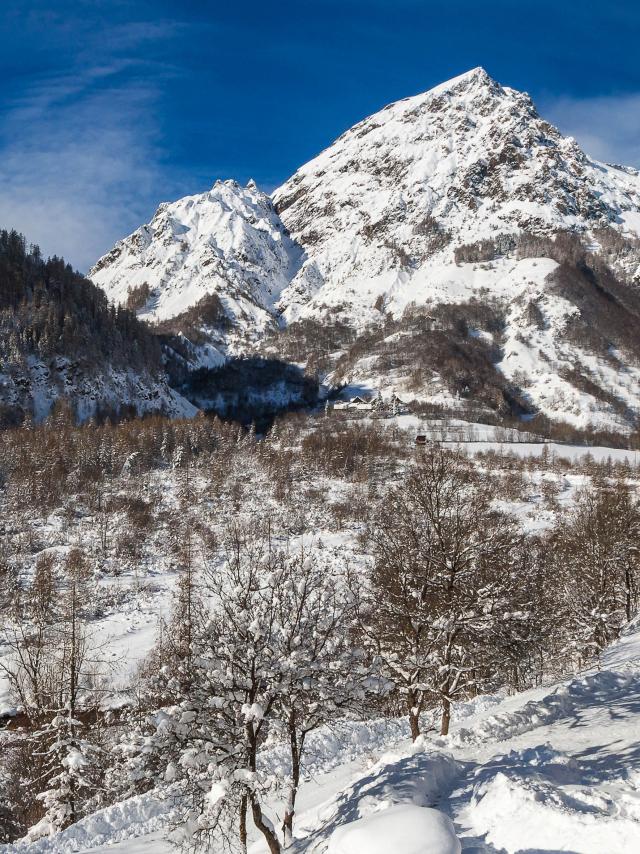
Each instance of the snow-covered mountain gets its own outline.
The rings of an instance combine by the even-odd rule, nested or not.
[[[240,352],[268,333],[271,349],[277,328],[306,319],[323,326],[340,323],[359,335],[391,319],[397,321],[415,307],[480,302],[500,314],[500,332],[474,327],[469,333],[492,347],[493,366],[532,410],[582,426],[590,423],[618,427],[634,423],[640,402],[640,354],[616,328],[637,326],[640,304],[632,286],[640,274],[640,174],[633,169],[597,163],[538,114],[529,96],[498,84],[480,67],[421,94],[392,104],[355,125],[312,161],[304,165],[269,199],[251,183],[244,189],[234,182],[217,182],[210,192],[161,206],[152,221],[118,244],[94,266],[89,275],[114,301],[125,302],[144,288],[140,317],[161,321],[195,312],[202,297],[213,294],[224,324],[202,320],[219,352]],[[356,360],[347,353],[328,366],[328,382],[349,382],[372,390],[388,385],[423,400],[453,401],[470,383],[454,388],[437,365],[421,364],[424,376],[409,389],[409,364],[393,372],[381,365],[381,353],[360,349]],[[550,248],[551,236],[566,232],[579,236],[583,249],[601,254],[625,287],[612,295],[602,281],[566,281],[565,261],[576,267],[575,246],[563,252]],[[617,315],[601,330],[602,302],[615,303]],[[586,291],[586,305],[575,295]]]
[[[640,176],[636,171],[597,163],[588,158],[573,139],[566,137],[538,115],[528,95],[500,86],[480,67],[424,93],[392,104],[354,126],[317,157],[302,167],[274,194],[274,203],[286,227],[307,252],[305,262],[280,300],[287,319],[322,312],[324,306],[348,306],[348,313],[362,322],[372,318],[377,297],[383,296],[385,309],[397,314],[411,301],[461,297],[460,286],[451,270],[454,247],[503,234],[526,232],[547,234],[563,230],[586,232],[609,226],[637,237],[640,232]]]
[[[138,313],[141,318],[163,321],[183,315],[205,298],[214,295],[220,299],[220,316],[229,320],[235,330],[260,332],[274,326],[275,305],[297,271],[302,252],[290,239],[269,198],[251,181],[245,188],[231,180],[216,182],[210,191],[160,205],[151,221],[120,242],[91,269],[90,276],[115,302],[126,303],[132,293],[143,295]]]

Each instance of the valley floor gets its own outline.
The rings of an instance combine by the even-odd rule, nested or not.
[[[566,681],[509,697],[483,697],[458,706],[451,735],[443,739],[430,732],[415,746],[406,741],[404,721],[379,721],[345,726],[342,730],[315,734],[308,778],[301,789],[295,851],[313,854],[369,854],[382,849],[397,854],[455,850],[427,847],[418,849],[399,847],[397,816],[403,820],[404,830],[419,810],[397,811],[400,804],[435,808],[451,818],[463,852],[467,854],[551,854],[559,851],[583,854],[634,854],[640,846],[640,625],[636,624],[602,657],[601,666]],[[163,826],[170,814],[167,805],[150,794],[105,809],[54,838],[29,845],[6,846],[5,852],[118,852],[132,854],[166,854],[173,850]],[[356,821],[360,822],[343,843],[330,839],[337,828]],[[263,760],[272,766],[280,760],[276,747]],[[266,849],[256,840],[251,854],[262,854]],[[369,831],[371,815],[378,819]]]

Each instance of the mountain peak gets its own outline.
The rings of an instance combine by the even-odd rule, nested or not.
[[[244,188],[234,179],[216,181],[208,192],[185,197],[175,202],[161,205],[152,221],[121,241],[91,269],[90,276],[117,303],[127,303],[131,293],[144,288],[151,296],[137,311],[144,319],[164,320],[181,315],[205,297],[219,294],[220,320],[253,329],[269,328],[275,324],[273,305],[289,282],[301,253],[289,240],[268,196],[251,180]]]
[[[328,303],[329,292],[335,290],[335,304],[343,305],[345,270],[349,271],[349,300],[372,305],[380,292],[392,294],[400,311],[399,292],[409,298],[431,263],[449,263],[453,248],[508,233],[529,232],[547,234],[563,230],[584,232],[609,226],[638,231],[634,211],[640,207],[640,186],[634,176],[596,167],[576,144],[539,116],[529,96],[495,81],[482,67],[476,67],[419,95],[394,102],[350,128],[327,149],[305,165],[273,194],[275,206],[291,236],[304,247],[308,259],[279,305],[288,320],[303,316]]]
[[[482,66],[478,66],[439,84],[429,90],[427,94],[434,93],[439,93],[447,91],[472,84],[478,84],[492,88],[496,87],[501,88],[499,84],[492,78]]]
[[[515,248],[521,238],[539,247],[555,232],[574,232],[596,244],[603,231],[611,241],[640,231],[640,179],[636,173],[597,164],[538,114],[528,95],[497,83],[482,67],[476,67],[419,95],[397,101],[354,125],[317,157],[305,164],[269,198],[250,181],[245,188],[233,181],[217,182],[209,193],[172,202],[165,213],[120,243],[91,270],[91,277],[120,303],[142,288],[151,295],[139,312],[142,317],[161,320],[184,315],[206,297],[216,296],[217,313],[227,319],[211,331],[210,312],[201,319],[222,349],[233,353],[281,326],[300,320],[339,322],[358,331],[378,322],[383,314],[398,319],[413,305],[466,302],[492,293],[503,298],[512,319],[512,343],[501,368],[509,378],[528,362],[522,355],[520,304],[532,304],[531,317],[547,299],[546,276],[552,273],[556,262],[542,256],[540,263],[517,260]],[[568,303],[553,303],[534,337],[548,330],[545,366],[573,360],[573,354],[551,339],[578,310]],[[529,396],[544,411],[554,411],[544,395],[551,375],[543,370]],[[638,261],[631,245],[625,263],[634,276]],[[496,265],[475,267],[472,258],[487,255]],[[583,406],[576,392],[572,405]]]

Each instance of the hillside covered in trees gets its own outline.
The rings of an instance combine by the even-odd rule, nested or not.
[[[0,235],[0,425],[15,424],[33,416],[37,421],[46,416],[57,401],[66,399],[79,420],[110,413],[164,411],[170,414],[187,414],[194,409],[170,390],[165,380],[159,340],[128,309],[111,305],[103,292],[56,256],[44,261],[37,246],[28,245],[23,236],[14,231],[1,230]]]
[[[1,505],[4,552],[0,567],[0,753],[0,837],[12,852],[75,852],[157,830],[152,849],[164,854],[176,829],[188,851],[257,851],[326,852],[327,838],[358,815],[356,803],[407,802],[425,779],[434,780],[419,805],[434,805],[456,778],[473,789],[473,765],[464,763],[464,738],[496,739],[590,704],[606,715],[604,697],[616,711],[620,737],[632,734],[631,707],[640,689],[635,671],[589,675],[586,689],[580,675],[597,671],[610,644],[621,639],[640,602],[638,462],[633,452],[524,441],[517,431],[443,419],[420,422],[432,441],[417,449],[413,441],[417,415],[375,420],[294,413],[278,420],[265,438],[214,418],[132,420],[124,423],[78,426],[62,412],[30,430],[12,429],[0,432]],[[531,784],[551,793],[547,802],[536,798],[541,826],[554,819],[554,804],[565,798],[564,826],[588,839],[590,828],[615,840],[631,838],[636,823],[611,818],[605,806],[618,784],[533,740],[538,777],[527,772],[528,754],[509,757],[515,804],[526,801]],[[373,756],[412,743],[409,754],[387,768],[383,794],[373,779],[366,797],[337,796],[335,813],[303,817],[318,777],[345,764],[348,784],[355,759],[363,772]],[[479,832],[506,833],[489,804],[504,802],[502,760],[482,767],[488,802],[473,817]],[[587,827],[565,779],[554,773],[561,762],[596,803]],[[494,708],[498,717],[466,737],[468,712]],[[508,712],[522,690],[536,702],[512,720],[497,707],[504,700]],[[473,837],[458,815],[455,832],[466,842]],[[572,680],[555,695],[548,685],[557,679]],[[576,847],[583,854],[607,849]]]

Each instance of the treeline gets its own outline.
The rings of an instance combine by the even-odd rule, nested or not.
[[[155,471],[186,468],[207,471],[209,477],[226,476],[231,461],[254,453],[275,487],[283,480],[287,491],[297,482],[322,474],[349,481],[366,482],[380,470],[395,470],[412,452],[412,436],[402,438],[398,429],[382,429],[377,422],[360,421],[338,415],[312,417],[294,412],[278,417],[262,441],[257,442],[254,425],[243,426],[204,414],[190,420],[172,419],[160,416],[77,425],[71,408],[60,402],[43,424],[0,431],[0,487],[5,505],[13,509],[55,508],[73,496],[83,496],[124,475],[138,476]],[[562,424],[552,438],[559,442],[583,444],[586,458],[591,445],[640,449],[639,434],[623,437],[606,433],[588,433]],[[448,428],[448,418],[459,419],[459,412],[434,405],[421,407],[420,415],[441,421],[442,441],[469,441],[475,437],[460,427]],[[537,470],[547,465],[548,453],[539,457],[506,457],[509,469]],[[536,420],[525,423],[516,420],[508,422],[512,430],[524,430],[521,441],[531,441],[538,425]],[[591,476],[612,476],[611,465],[594,463],[587,473]],[[503,428],[502,419],[487,419],[483,421]]]
[[[494,237],[482,239],[473,243],[460,245],[454,249],[454,258],[456,263],[479,263],[492,261],[500,257],[515,254],[516,259],[549,257],[559,263],[567,263],[576,264],[583,260],[588,251],[580,234],[576,232],[562,231],[551,234],[539,234],[524,231],[520,233],[500,233]],[[608,230],[600,230],[607,246],[612,245]],[[626,243],[624,238],[619,238],[622,241]]]
[[[69,407],[60,403],[43,425],[0,431],[0,483],[4,487],[5,499],[14,508],[42,507],[51,508],[58,506],[69,496],[89,492],[125,471],[137,475],[164,467],[192,464],[197,457],[205,457],[216,451],[224,452],[242,440],[246,433],[242,428],[210,418],[200,417],[193,420],[174,420],[157,416],[115,423],[77,425]]]

